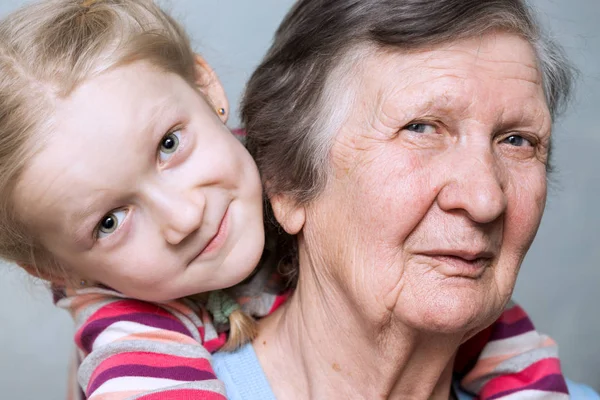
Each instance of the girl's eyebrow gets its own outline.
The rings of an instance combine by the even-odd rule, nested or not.
[[[173,95],[169,95],[156,103],[149,108],[148,112],[143,114],[143,121],[138,121],[143,128],[143,133],[147,134],[156,132],[156,126],[161,126],[165,124],[164,119],[174,114],[179,111],[181,107],[177,98]]]
[[[150,113],[146,114],[144,112],[143,120],[138,122],[140,129],[139,135],[143,138],[147,138],[147,140],[141,141],[136,145],[140,153],[147,153],[150,161],[154,160],[155,153],[158,143],[161,139],[169,130],[173,128],[175,123],[183,121],[175,121],[183,112],[183,106],[179,98],[173,95],[169,95],[148,108]]]
[[[104,212],[99,206],[102,202],[102,195],[109,190],[106,189],[97,191],[101,193],[95,193],[90,200],[83,202],[81,207],[73,211],[67,218],[67,226],[71,227],[69,232],[71,236],[77,244],[88,245],[92,237],[91,231],[96,225],[97,221],[102,217]]]

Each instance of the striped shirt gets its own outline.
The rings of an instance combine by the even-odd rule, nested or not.
[[[201,298],[186,298],[164,303],[151,303],[128,298],[110,288],[89,288],[73,291],[54,288],[56,305],[71,312],[76,327],[75,342],[77,349],[77,386],[70,386],[69,399],[109,400],[124,399],[141,399],[145,400],[164,399],[192,399],[221,400],[226,399],[224,386],[216,377],[211,364],[211,353],[220,349],[227,340],[226,327],[215,326]],[[254,296],[245,295],[241,290],[236,297],[244,312],[257,318],[270,314],[287,299],[288,294],[284,291],[265,290]]]
[[[144,302],[128,298],[113,290],[100,288],[91,288],[60,294],[57,305],[70,311],[76,323],[75,341],[78,351],[78,382],[84,393],[72,393],[72,399],[106,400],[137,399],[149,400],[160,399],[192,399],[221,400],[226,399],[225,387],[217,378],[211,364],[211,353],[216,351],[226,342],[226,333],[214,325],[202,302],[192,299],[182,299],[162,304]],[[537,332],[524,310],[512,302],[495,323],[461,346],[454,369],[463,390],[485,400],[499,399],[538,398],[551,395],[553,399],[568,398],[567,386],[561,371],[556,345],[552,339]],[[272,312],[284,302],[288,295],[266,291],[254,297],[239,296],[243,310],[256,317],[264,316]]]

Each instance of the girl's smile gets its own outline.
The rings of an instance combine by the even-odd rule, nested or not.
[[[27,167],[15,191],[18,212],[40,235],[40,241],[70,274],[111,287],[128,296],[150,301],[165,301],[236,284],[247,276],[257,264],[264,244],[262,220],[262,191],[257,169],[253,160],[241,144],[227,129],[207,98],[214,104],[227,104],[217,78],[206,86],[207,65],[198,63],[197,67],[202,85],[195,88],[177,75],[164,72],[142,61],[110,70],[86,81],[66,98],[56,100],[52,128],[44,140],[44,146]]]

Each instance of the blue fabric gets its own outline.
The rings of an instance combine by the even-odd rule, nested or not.
[[[238,350],[230,353],[222,352],[217,353],[212,356],[213,366],[217,376],[225,384],[228,400],[276,400],[274,395],[251,344],[247,344]],[[593,390],[586,385],[578,384],[567,379],[567,383],[571,400],[600,400],[600,396]],[[457,383],[454,384],[459,400],[473,400],[472,396],[460,390]]]
[[[576,383],[566,379],[571,399],[580,400],[585,400],[583,399],[592,400],[600,400],[600,396],[594,390],[589,387],[585,385]]]
[[[213,367],[217,376],[225,385],[227,393],[228,400],[276,400],[274,395],[260,365],[257,357],[251,344],[247,344],[234,352],[220,352],[213,354],[212,358],[213,362]]]

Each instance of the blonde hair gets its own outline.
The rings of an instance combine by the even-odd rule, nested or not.
[[[180,25],[151,0],[49,0],[26,6],[4,18],[0,23],[0,258],[32,266],[49,280],[63,277],[64,273],[52,256],[39,243],[26,221],[20,221],[14,210],[14,189],[23,170],[31,158],[42,148],[45,136],[51,131],[53,103],[66,97],[84,81],[111,69],[138,61],[146,61],[167,72],[175,73],[191,84],[195,82],[195,56],[186,33]],[[247,340],[247,335],[231,332],[230,337],[240,344]],[[240,319],[236,316],[231,323],[231,330],[237,329]]]

